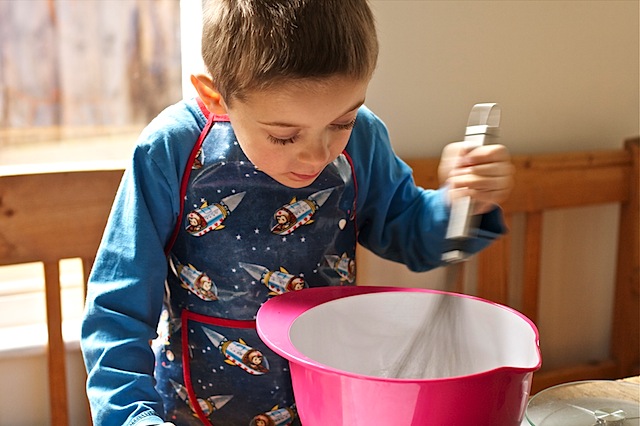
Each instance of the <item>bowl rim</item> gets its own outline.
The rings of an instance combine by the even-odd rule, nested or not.
[[[308,288],[276,296],[264,303],[258,311],[256,317],[256,329],[259,336],[266,345],[277,354],[291,362],[313,370],[325,373],[336,374],[363,380],[404,383],[417,382],[422,383],[429,382],[440,383],[474,377],[479,378],[502,371],[508,371],[514,373],[532,373],[540,368],[542,363],[538,329],[533,321],[520,312],[510,307],[491,301],[470,295],[430,289],[382,286],[374,286],[359,285],[355,286],[332,286]],[[302,353],[295,347],[290,338],[290,329],[297,318],[305,312],[322,304],[347,297],[384,292],[417,292],[439,294],[472,299],[506,310],[524,320],[531,328],[534,333],[537,362],[534,367],[524,367],[504,366],[468,375],[426,379],[389,378],[359,374],[331,367],[313,360]]]

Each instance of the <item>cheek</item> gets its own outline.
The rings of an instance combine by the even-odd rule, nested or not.
[[[330,149],[333,158],[335,158],[343,152],[347,145],[351,134],[350,132],[346,134],[340,135],[333,140]]]
[[[269,150],[265,145],[267,144],[262,144],[255,140],[255,136],[252,138],[251,134],[246,134],[238,133],[237,136],[239,144],[242,150],[251,162],[259,168],[260,164],[264,164],[269,161],[268,158],[270,154]]]
[[[291,151],[286,149],[289,146],[282,146],[274,144],[268,141],[259,142],[240,143],[241,148],[251,163],[260,170],[271,175],[276,174],[291,167],[290,165],[294,160],[290,158]]]

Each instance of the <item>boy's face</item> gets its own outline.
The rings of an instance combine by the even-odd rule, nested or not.
[[[267,90],[252,92],[242,100],[234,99],[231,107],[226,108],[240,145],[250,161],[262,171],[281,184],[293,188],[301,188],[310,185],[318,176],[326,166],[336,159],[346,146],[359,108],[364,102],[369,79],[357,80],[340,77],[335,77],[319,81],[289,82]]]

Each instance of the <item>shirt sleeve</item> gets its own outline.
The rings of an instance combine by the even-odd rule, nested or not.
[[[356,206],[356,218],[358,226],[358,242],[365,247],[383,258],[402,263],[414,271],[426,271],[442,265],[441,255],[450,249],[445,238],[450,213],[444,189],[432,190],[415,186],[411,168],[396,155],[391,146],[387,129],[383,122],[365,107],[361,107],[347,150],[354,168],[358,191]],[[484,248],[505,231],[501,211],[497,208],[482,216],[474,237],[457,247],[469,253],[476,253]]]
[[[154,356],[149,342],[156,337],[156,329],[163,302],[167,265],[164,248],[171,235],[179,210],[179,184],[190,150],[199,135],[195,119],[190,123],[175,123],[171,112],[151,123],[141,136],[133,154],[131,163],[123,175],[90,276],[82,328],[81,344],[88,374],[87,391],[95,424],[142,425],[161,424],[164,411],[160,397],[154,388]],[[180,129],[172,132],[167,128]]]

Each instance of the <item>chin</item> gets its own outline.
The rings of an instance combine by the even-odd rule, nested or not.
[[[289,178],[283,177],[277,177],[271,176],[274,180],[283,185],[290,188],[297,189],[308,187],[310,185],[316,180],[316,178],[307,180],[297,180]]]
[[[307,187],[312,184],[314,180],[304,182],[292,181],[293,180],[281,181],[279,180],[278,182],[285,186],[290,187],[288,188],[298,189]]]

